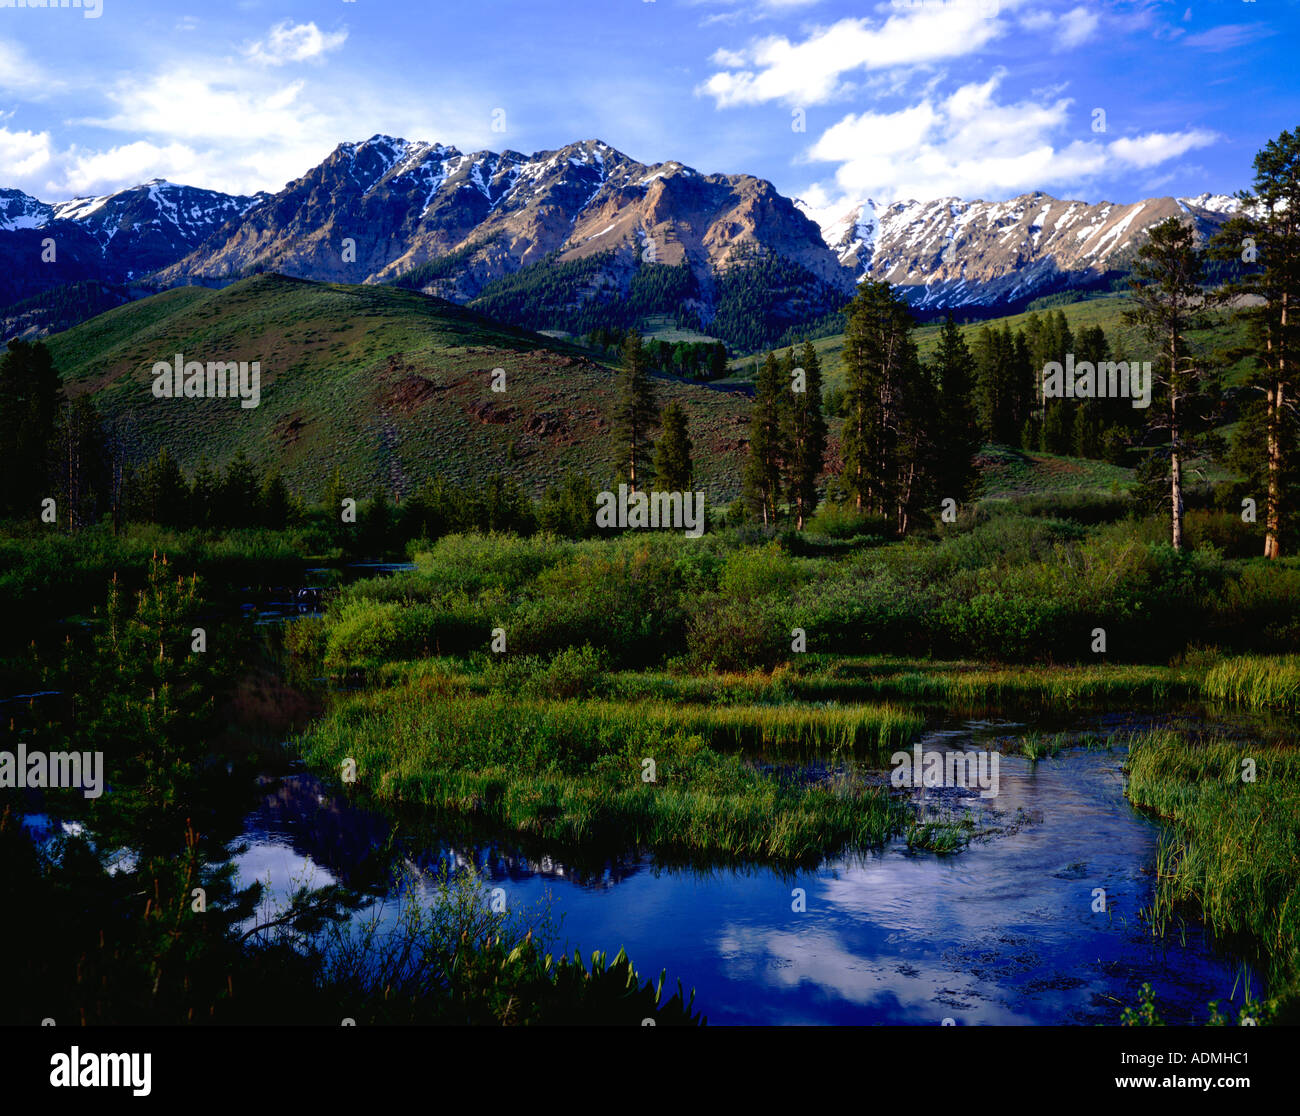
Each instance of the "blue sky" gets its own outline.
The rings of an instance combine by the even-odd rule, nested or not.
[[[1252,156],[1264,141],[1300,124],[1300,9],[1295,0],[1220,0],[1211,4],[1146,0],[894,0],[874,4],[819,0],[234,0],[196,7],[170,0],[105,0],[96,19],[81,9],[31,9],[0,0],[0,185],[17,186],[49,201],[107,191],[156,177],[235,192],[277,189],[324,158],[337,143],[382,133],[451,144],[465,150],[539,150],[597,137],[645,163],[676,159],[705,172],[747,172],[771,179],[781,191],[827,209],[868,196],[880,201],[943,196],[1001,199],[1033,189],[1093,201],[1231,191],[1248,184]]]

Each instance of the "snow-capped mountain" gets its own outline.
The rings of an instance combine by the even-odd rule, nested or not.
[[[173,263],[227,222],[237,218],[266,196],[234,196],[157,179],[144,184],[99,197],[81,197],[52,205],[50,222],[71,222],[88,234],[102,251],[107,270],[126,279],[142,276]]]
[[[49,204],[16,189],[0,190],[0,307],[71,282],[123,283],[138,280],[176,262],[222,225],[238,217],[262,197],[231,196],[219,192],[156,180],[99,197],[81,197]]]
[[[163,272],[165,280],[237,275],[257,265],[299,277],[349,282],[387,282],[427,262],[454,254],[457,262],[435,284],[436,293],[461,300],[473,298],[486,283],[553,255],[566,262],[612,249],[624,269],[653,242],[656,263],[689,263],[704,285],[741,245],[757,245],[796,262],[836,290],[851,291],[851,282],[821,239],[818,228],[768,182],[748,175],[702,174],[678,162],[643,165],[596,139],[527,155],[515,151],[463,153],[453,147],[376,135],[363,142],[341,144],[325,161],[279,193],[252,205],[239,221]]]
[[[856,280],[887,280],[903,289],[910,302],[923,309],[1011,306],[1038,295],[1096,281],[1129,260],[1146,230],[1173,215],[1192,221],[1202,236],[1210,235],[1238,206],[1233,197],[1205,194],[1192,198],[1159,197],[1129,204],[1070,202],[1037,191],[1002,202],[966,201],[956,198],[881,204],[869,199],[842,208],[837,217],[800,205],[809,215],[820,219],[823,239]]]
[[[0,231],[38,228],[49,222],[53,217],[54,208],[19,190],[0,188]]]

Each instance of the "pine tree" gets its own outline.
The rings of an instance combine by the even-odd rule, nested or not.
[[[796,529],[801,530],[817,505],[817,481],[823,469],[827,428],[822,409],[822,381],[818,356],[812,342],[805,342],[796,365],[793,349],[787,352],[783,415],[784,439],[787,450],[784,482],[788,501],[795,517]]]
[[[276,471],[268,474],[263,481],[258,497],[258,510],[260,523],[269,529],[282,530],[287,526],[294,512],[294,502],[287,486],[280,473]]]
[[[1025,324],[1025,359],[1030,379],[1023,407],[1027,424],[1021,443],[1026,449],[1040,449],[1046,452],[1069,454],[1073,445],[1073,425],[1075,412],[1071,404],[1057,399],[1047,399],[1042,393],[1042,377],[1045,366],[1050,363],[1065,364],[1067,356],[1075,353],[1075,341],[1064,313],[1058,309],[1041,319],[1032,313]]]
[[[723,379],[727,374],[727,350],[725,344],[719,341],[714,343],[710,350],[709,359],[709,379]]]
[[[95,408],[85,394],[63,406],[55,437],[53,468],[55,489],[59,493],[58,505],[71,531],[96,521],[100,513],[109,506],[111,473],[111,466],[104,432]]]
[[[975,372],[975,400],[981,433],[986,440],[1006,445],[1018,445],[1026,422],[1030,417],[1033,378],[1032,361],[1027,339],[1023,332],[1012,333],[1008,324],[1000,328],[984,326],[977,335],[973,349]]]
[[[222,527],[239,528],[254,526],[259,520],[258,508],[259,486],[257,471],[244,452],[240,450],[228,464],[217,487],[215,509],[216,520]]]
[[[1300,128],[1269,141],[1255,157],[1253,190],[1239,192],[1240,211],[1223,225],[1212,243],[1215,257],[1253,265],[1242,277],[1225,285],[1223,295],[1254,295],[1263,302],[1240,309],[1238,315],[1250,324],[1260,368],[1251,384],[1263,397],[1264,438],[1254,440],[1248,431],[1242,433],[1242,453],[1250,441],[1262,441],[1262,471],[1266,479],[1264,555],[1269,558],[1279,558],[1293,507],[1286,479],[1294,470],[1287,449],[1297,444],[1296,423],[1297,361],[1300,357],[1300,217]]]
[[[974,405],[972,374],[973,358],[950,312],[940,334],[939,344],[930,370],[939,394],[939,416],[936,461],[936,487],[940,498],[951,498],[961,503],[967,500],[973,491],[978,472],[974,459],[981,444]]]
[[[538,510],[538,521],[541,529],[553,534],[575,539],[591,537],[597,533],[595,521],[596,491],[590,480],[586,476],[570,471],[560,484],[549,487],[544,494]]]
[[[1190,353],[1186,335],[1190,329],[1203,327],[1205,298],[1201,287],[1202,269],[1191,226],[1172,216],[1150,230],[1133,269],[1132,294],[1134,309],[1125,313],[1125,321],[1138,326],[1153,345],[1158,346],[1157,372],[1153,386],[1161,388],[1162,404],[1151,417],[1151,428],[1168,430],[1169,494],[1171,506],[1171,541],[1175,550],[1183,547],[1183,468],[1193,434],[1204,425],[1208,389],[1213,374]]]
[[[190,491],[179,465],[164,445],[157,455],[132,475],[128,499],[129,517],[137,521],[152,522],[164,526],[182,527],[187,525],[190,506]]]
[[[638,483],[645,484],[650,478],[653,443],[650,433],[658,420],[659,412],[654,390],[648,371],[648,362],[640,334],[634,330],[627,335],[622,348],[622,372],[617,383],[613,422],[618,455],[617,466],[620,472],[626,472],[630,490],[636,493]]]
[[[691,489],[693,481],[692,445],[689,435],[686,415],[680,404],[674,401],[669,403],[663,410],[661,432],[657,447],[655,462],[655,487],[663,491],[674,492],[685,492]]]
[[[0,513],[34,514],[45,488],[60,406],[63,398],[62,381],[45,344],[13,340],[0,361]]]
[[[915,481],[924,464],[914,454],[921,441],[921,416],[912,412],[928,403],[916,389],[924,381],[912,334],[913,320],[905,301],[885,282],[863,283],[849,308],[843,360],[846,372],[842,445],[844,464],[842,482],[857,508],[881,519],[893,519],[897,529],[905,532],[911,506],[920,490]]]
[[[775,524],[781,481],[783,454],[781,419],[781,402],[782,384],[780,367],[774,354],[769,352],[757,376],[754,402],[751,412],[748,452],[743,477],[746,499],[752,507],[760,511],[765,526]]]

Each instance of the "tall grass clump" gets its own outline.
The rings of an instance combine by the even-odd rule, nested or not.
[[[444,693],[430,677],[393,689],[343,697],[300,741],[308,762],[335,770],[345,757],[356,760],[360,785],[384,802],[412,804],[572,847],[650,847],[660,856],[811,864],[843,850],[875,847],[901,828],[909,810],[882,787],[800,782],[761,771],[734,749],[747,744],[822,751],[858,747],[875,752],[917,730],[921,721],[897,710],[808,710],[758,707],[681,709],[669,703],[626,704],[593,700],[556,702]]]
[[[1293,710],[1300,709],[1300,655],[1272,656],[1240,656],[1221,660],[1207,668],[1202,685],[1204,695],[1211,700],[1253,709],[1274,709]]]
[[[1300,1014],[1300,816],[1300,752],[1290,748],[1220,741],[1193,742],[1175,732],[1166,730],[1135,734],[1130,740],[1128,798],[1171,822],[1177,844],[1165,848],[1155,910],[1167,913],[1183,905],[1196,909],[1212,932],[1227,944],[1246,949],[1256,957],[1269,986],[1269,995],[1293,1022]]]

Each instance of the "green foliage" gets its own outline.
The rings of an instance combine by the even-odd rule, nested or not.
[[[822,378],[816,348],[806,341],[797,360],[792,349],[788,350],[782,365],[783,385],[787,390],[782,393],[782,440],[786,449],[783,465],[783,488],[798,530],[802,530],[818,505],[818,481],[824,465],[827,434],[827,427],[822,408]],[[796,386],[792,379],[797,370],[802,370],[802,382]]]
[[[700,858],[815,864],[828,849],[873,847],[898,829],[908,811],[880,788],[856,784],[842,788],[800,786],[760,772],[730,749],[747,744],[799,750],[835,745],[877,754],[914,734],[921,720],[893,709],[816,710],[751,707],[680,709],[672,704],[485,698],[443,692],[423,684],[418,674],[392,688],[346,698],[302,740],[309,761],[331,767],[345,755],[356,757],[359,775],[386,801],[419,803],[439,813],[468,814],[489,823],[573,849],[651,844],[663,860]],[[644,756],[655,760],[655,780],[642,779]]]
[[[765,526],[775,526],[778,500],[781,494],[781,472],[786,453],[782,423],[782,393],[789,388],[782,380],[781,369],[774,354],[769,353],[758,376],[750,423],[748,448],[744,472],[744,491],[746,500]]]
[[[552,485],[545,491],[537,511],[537,523],[541,530],[572,539],[591,537],[597,533],[595,521],[596,489],[587,478],[570,471],[559,485]]]
[[[656,450],[655,465],[655,487],[663,492],[684,492],[691,490],[693,479],[692,443],[688,431],[687,414],[675,400],[664,408],[661,418],[662,429]]]
[[[936,354],[930,366],[930,375],[937,389],[940,420],[935,445],[938,456],[935,468],[935,489],[940,498],[951,498],[962,504],[972,495],[979,475],[973,459],[981,441],[974,408],[972,373],[973,359],[950,313],[945,322]]]
[[[47,492],[46,484],[63,390],[62,379],[54,364],[51,352],[44,344],[13,340],[0,358],[0,514],[37,516],[40,498]]]
[[[617,456],[615,464],[621,478],[625,475],[632,491],[647,488],[653,471],[651,455],[653,450],[652,428],[659,422],[659,409],[654,387],[649,377],[641,337],[636,331],[631,331],[625,339],[622,352],[622,371],[619,377],[611,419],[615,434]]]
[[[858,509],[888,524],[900,536],[905,534],[921,509],[931,503],[936,480],[934,440],[938,433],[934,386],[919,359],[912,335],[914,323],[906,302],[887,282],[863,283],[847,312],[849,317],[845,340],[845,416],[842,428],[843,487]]]
[[[1134,803],[1170,820],[1177,834],[1166,847],[1152,915],[1158,932],[1180,906],[1192,906],[1219,939],[1230,945],[1248,942],[1265,947],[1261,960],[1274,1004],[1292,1013],[1300,1008],[1300,911],[1294,901],[1300,884],[1300,835],[1293,822],[1300,813],[1300,762],[1293,749],[1266,746],[1258,742],[1192,741],[1167,730],[1135,735],[1130,742],[1127,794]]]
[[[737,351],[747,353],[756,352],[787,340],[787,331],[803,328],[804,324],[838,311],[845,301],[843,296],[799,264],[770,252],[741,248],[734,251],[727,266],[715,273],[716,309],[708,328]]]

